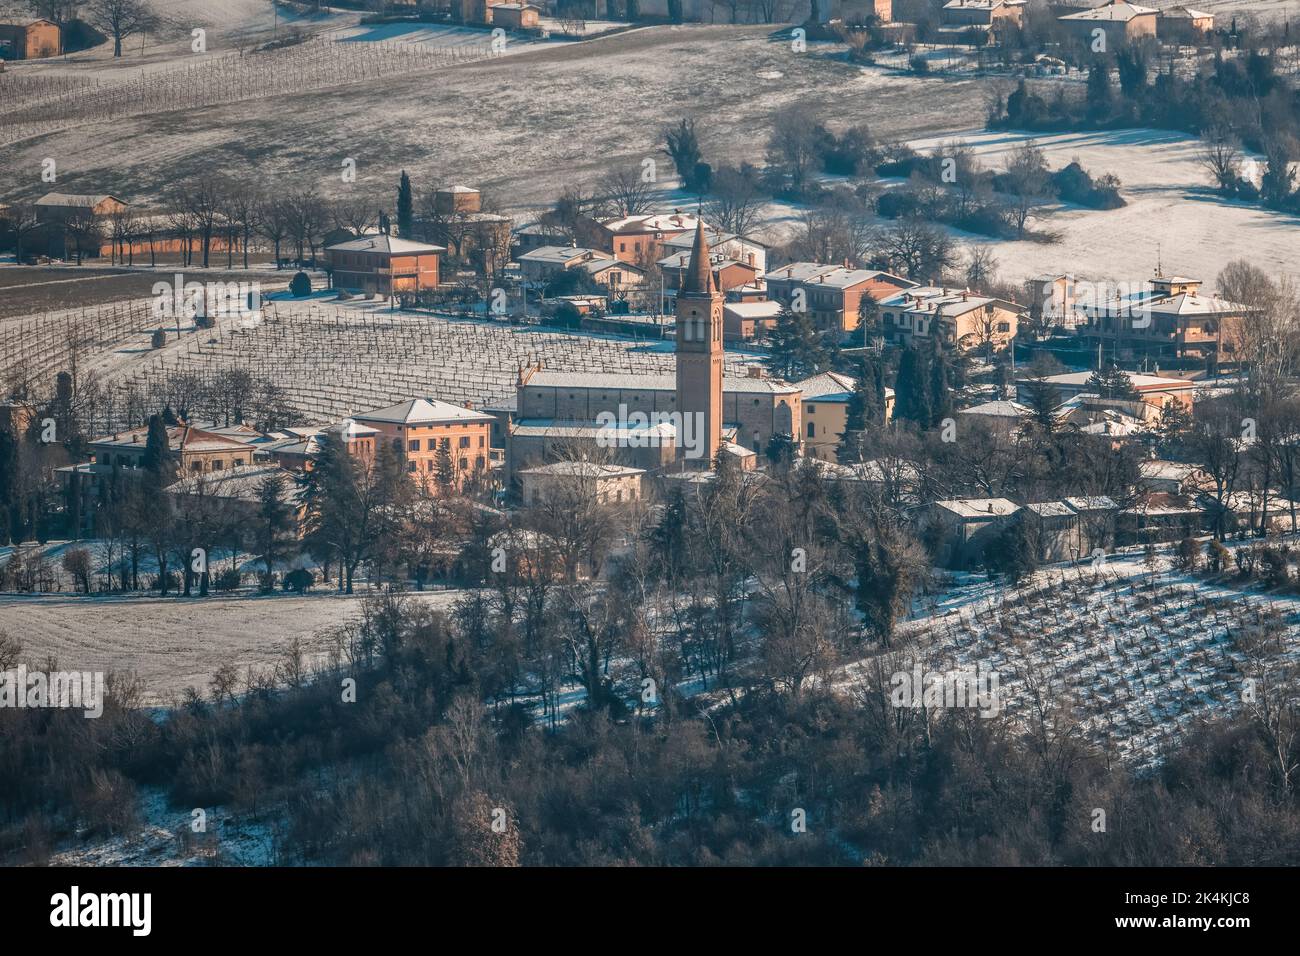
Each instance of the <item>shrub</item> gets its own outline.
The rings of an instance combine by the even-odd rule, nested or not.
[[[1200,547],[1195,538],[1189,536],[1182,539],[1177,546],[1175,554],[1175,564],[1180,570],[1193,571],[1198,567],[1200,559]]]
[[[293,277],[290,283],[289,288],[290,293],[295,297],[303,297],[311,294],[312,288],[310,277],[304,271],[299,271]]]
[[[231,568],[223,571],[214,578],[213,585],[214,589],[218,591],[230,591],[239,587],[241,583],[241,576],[238,570]]]
[[[165,344],[165,332],[161,329],[156,329],[151,336],[151,349],[161,349]]]

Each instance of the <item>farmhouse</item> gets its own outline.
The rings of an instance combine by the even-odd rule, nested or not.
[[[59,25],[44,18],[34,20],[26,24],[0,24],[0,60],[34,59],[58,56],[62,51],[62,31]]]
[[[876,270],[850,269],[846,267],[808,262],[797,262],[768,272],[765,277],[769,298],[795,311],[808,311],[819,328],[845,333],[856,329],[861,323],[860,313],[864,296],[878,302],[916,285],[909,280]]]
[[[296,474],[273,464],[259,463],[250,465],[243,465],[222,471],[187,475],[164,489],[172,497],[206,502],[227,512],[234,511],[240,518],[250,521],[256,520],[263,486],[267,480],[278,476],[281,480],[278,498],[287,506],[294,517],[296,528],[300,528],[305,508],[303,489]]]
[[[1180,5],[1163,8],[1159,11],[1158,34],[1162,40],[1191,44],[1203,42],[1214,30],[1214,14]]]
[[[422,484],[431,485],[438,482],[440,456],[451,470],[455,486],[460,487],[472,476],[485,472],[489,466],[490,434],[495,418],[487,413],[437,400],[415,398],[391,406],[352,416],[353,421],[374,429],[378,440],[390,442],[402,452],[408,473]]]
[[[711,254],[755,268],[760,275],[766,271],[767,255],[767,247],[758,241],[722,231],[716,228],[706,226],[705,233]],[[662,246],[666,255],[677,253],[691,254],[694,242],[694,235],[690,232],[664,239]]]
[[[1114,50],[1129,42],[1135,42],[1147,37],[1155,39],[1157,31],[1158,10],[1118,0],[1111,0],[1101,6],[1091,9],[1058,17],[1058,21],[1076,38],[1090,45],[1099,30],[1105,38],[1108,50]]]
[[[936,337],[944,344],[964,351],[979,348],[997,351],[1004,350],[1017,334],[1020,319],[1026,310],[1014,303],[970,292],[929,286],[906,289],[880,301],[881,326],[886,341],[907,345],[919,340],[929,341]]]
[[[439,261],[445,247],[420,243],[381,233],[326,247],[327,266],[334,286],[384,296],[435,288],[439,282]]]
[[[541,8],[531,4],[523,3],[500,3],[489,7],[490,21],[493,25],[508,29],[519,30],[539,27]]]
[[[1011,515],[1020,510],[1020,506],[1005,498],[973,498],[936,501],[921,513],[920,518],[924,536],[931,541],[936,558],[936,563],[943,567],[956,568],[978,562],[985,548]]]
[[[949,0],[941,9],[941,24],[938,29],[938,33],[949,39],[956,38],[970,42],[986,42],[995,38],[998,33],[1005,29],[1022,27],[1027,0]]]

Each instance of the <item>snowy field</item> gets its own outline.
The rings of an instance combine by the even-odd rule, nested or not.
[[[1042,148],[1053,171],[1076,159],[1095,177],[1111,172],[1120,178],[1126,207],[1107,211],[1078,208],[1049,208],[1047,217],[1030,223],[1030,228],[1060,233],[1060,242],[1049,244],[1024,241],[996,242],[962,234],[963,239],[992,245],[1001,264],[999,272],[1003,280],[1016,281],[1043,273],[1072,272],[1084,278],[1138,282],[1151,278],[1159,259],[1168,273],[1200,277],[1212,288],[1215,276],[1228,259],[1240,257],[1271,273],[1300,278],[1300,218],[1251,204],[1221,199],[1210,187],[1208,173],[1197,163],[1198,139],[1180,133],[1146,129],[1041,135],[973,130],[914,140],[911,146],[927,152],[949,143],[966,142],[991,168],[1003,168],[1013,149],[1031,139]]]
[[[357,159],[357,190],[390,190],[401,168],[409,171],[418,191],[450,180],[482,186],[517,211],[551,203],[565,186],[593,183],[613,165],[639,167],[643,158],[656,157],[666,179],[671,167],[661,152],[662,129],[683,117],[696,118],[706,155],[712,163],[758,160],[767,131],[777,113],[790,109],[835,124],[868,121],[881,136],[932,136],[985,111],[985,89],[975,81],[893,75],[848,64],[840,44],[813,44],[802,54],[769,26],[656,26],[584,41],[534,44],[514,55],[357,79],[328,97],[302,85],[257,99],[217,100],[169,112],[135,112],[108,120],[79,115],[74,126],[0,146],[0,167],[39,169],[42,157],[60,156],[60,186],[77,191],[109,191],[145,204],[157,200],[161,186],[222,164],[255,163],[264,182],[291,176],[316,182],[327,196],[348,189],[336,173],[342,156]],[[302,67],[286,53],[286,81],[266,73],[266,86],[279,91],[303,67],[321,83],[335,83],[343,74],[320,63]],[[18,180],[0,183],[0,201],[39,192],[42,184]],[[213,96],[232,84],[241,98],[249,91],[225,77],[212,79]],[[64,68],[93,79],[101,68],[97,62]],[[391,48],[443,49],[432,44],[389,43]],[[383,44],[339,43],[352,48]]]
[[[318,590],[306,595],[269,595],[239,594],[189,598],[146,596],[0,595],[0,628],[21,639],[25,660],[34,665],[53,657],[62,669],[134,672],[141,682],[145,706],[163,706],[176,702],[187,687],[194,686],[206,695],[212,674],[224,663],[234,664],[242,677],[249,666],[261,671],[282,662],[292,639],[299,638],[307,663],[325,660],[333,646],[322,631],[358,616],[364,595],[345,596]],[[454,591],[412,593],[412,597],[438,608],[450,608],[461,593]]]

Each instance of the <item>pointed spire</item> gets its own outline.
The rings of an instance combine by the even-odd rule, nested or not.
[[[715,291],[712,274],[710,253],[705,235],[703,221],[699,218],[692,253],[692,258],[681,287],[683,293],[711,295]]]

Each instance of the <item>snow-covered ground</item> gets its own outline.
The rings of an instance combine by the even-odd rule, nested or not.
[[[222,664],[234,664],[242,677],[250,667],[262,672],[282,662],[293,638],[299,638],[306,663],[325,661],[334,646],[325,631],[359,615],[364,594],[340,595],[319,588],[306,595],[277,593],[264,596],[244,592],[187,598],[140,595],[84,596],[65,594],[41,595],[0,595],[0,628],[21,639],[25,660],[40,663],[52,656],[64,670],[132,672],[139,678],[145,706],[164,706],[176,701],[190,685],[206,694],[211,677]],[[448,610],[462,592],[452,591],[413,592],[412,598]]]
[[[1167,557],[1159,557],[1154,573],[1137,553],[1109,557],[1101,568],[1060,565],[1041,571],[1018,587],[1009,588],[992,581],[966,580],[935,600],[903,629],[901,647],[909,669],[917,661],[925,674],[949,674],[974,666],[998,674],[1000,707],[1013,720],[1029,715],[1035,685],[1056,707],[1065,704],[1093,743],[1140,770],[1160,762],[1163,749],[1187,733],[1197,722],[1234,712],[1242,705],[1249,660],[1237,641],[1244,630],[1272,620],[1286,630],[1292,656],[1300,650],[1300,599],[1254,594],[1174,572]],[[875,655],[844,668],[842,687],[858,687]]]
[[[964,239],[992,245],[1001,264],[999,272],[1004,280],[1017,281],[1042,273],[1073,272],[1081,277],[1138,283],[1150,279],[1159,260],[1168,274],[1199,276],[1212,288],[1215,275],[1230,258],[1243,258],[1273,274],[1300,277],[1296,250],[1300,245],[1300,219],[1253,204],[1222,199],[1210,188],[1208,174],[1197,161],[1198,139],[1176,132],[1143,129],[1039,135],[971,129],[912,141],[911,146],[927,152],[951,143],[965,142],[992,168],[1002,168],[1014,148],[1031,139],[1043,149],[1052,169],[1059,169],[1076,159],[1095,177],[1111,172],[1119,177],[1126,207],[1105,211],[1077,208],[1053,208],[1043,220],[1031,223],[1031,228],[1060,233],[1060,242],[1049,244],[1026,241],[996,242],[965,235]]]

